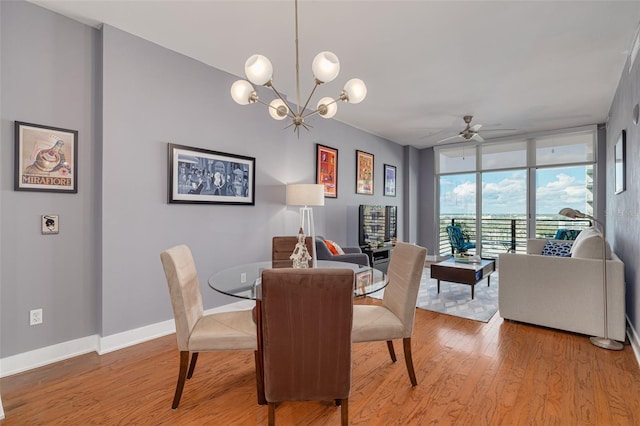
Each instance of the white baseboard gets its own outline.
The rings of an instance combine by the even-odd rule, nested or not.
[[[0,359],[0,377],[5,377],[77,356],[92,352],[96,352],[100,355],[167,335],[175,332],[175,324],[173,319],[104,337],[94,335],[30,351]],[[252,309],[256,303],[247,299],[208,310],[204,313],[206,314],[245,309]],[[1,404],[0,399],[0,414],[3,414]]]
[[[94,335],[42,348],[7,357],[0,359],[0,377],[4,377],[46,365],[91,352],[96,350],[98,346],[98,336]]]
[[[97,335],[90,336],[46,347],[0,359],[0,377],[5,377],[94,351],[99,354],[103,354],[167,335],[175,332],[175,325],[173,320],[169,320],[101,338]],[[244,309],[252,309],[255,303],[249,300],[245,300],[225,305],[206,311],[206,314]],[[640,367],[640,337],[627,318],[627,334],[637,361]],[[4,418],[4,413],[0,396],[0,419]]]
[[[640,337],[637,332],[633,327],[627,315],[627,333],[629,340],[637,361],[640,367]]]

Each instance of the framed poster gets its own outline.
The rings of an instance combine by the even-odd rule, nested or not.
[[[621,193],[626,190],[626,131],[622,130],[618,140],[615,145],[615,193],[617,194]]]
[[[245,205],[255,205],[255,158],[178,145],[169,143],[168,148],[168,166],[169,170],[168,189],[168,203],[199,203]]]
[[[330,147],[324,146],[320,144],[316,144],[316,183],[324,185],[324,194],[325,198],[337,198],[338,184],[338,150]]]
[[[391,196],[396,197],[396,167],[388,164],[384,164],[384,196]]]
[[[356,289],[360,289],[360,291],[365,292],[367,287],[373,283],[373,270],[366,270],[368,271],[357,272],[355,275],[355,283]]]
[[[14,190],[19,191],[28,191],[77,193],[77,145],[78,131],[15,121],[15,137]]]
[[[356,194],[374,195],[374,155],[362,151],[356,150]]]

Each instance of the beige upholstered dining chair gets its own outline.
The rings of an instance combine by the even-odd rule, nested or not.
[[[257,350],[256,327],[252,317],[251,310],[219,313],[204,315],[199,282],[195,265],[190,249],[185,245],[179,245],[162,252],[160,256],[168,284],[175,321],[177,342],[180,353],[180,363],[178,380],[172,405],[173,410],[178,407],[186,379],[190,379],[194,371],[199,352],[212,351],[239,350]],[[188,362],[191,353],[191,363]]]
[[[298,242],[298,236],[274,236],[272,240],[272,264],[273,268],[290,268],[293,266],[293,262],[290,257]],[[313,239],[310,237],[306,237],[305,244],[310,255],[313,253]],[[313,267],[311,259],[309,267]]]
[[[386,340],[392,361],[396,362],[396,358],[392,340],[402,338],[406,365],[410,380],[413,386],[417,385],[411,353],[411,339],[414,322],[417,298],[427,250],[422,247],[405,243],[397,243],[392,253],[388,273],[389,283],[384,290],[382,306],[372,305],[354,305],[354,315],[352,337],[354,343]]]
[[[281,401],[334,400],[341,408],[342,425],[348,425],[348,401],[351,383],[351,334],[353,314],[353,299],[354,273],[352,269],[331,268],[301,269],[266,269],[262,275],[262,296],[258,319],[260,345],[263,355],[264,389],[268,408],[269,425],[275,424],[275,405]]]

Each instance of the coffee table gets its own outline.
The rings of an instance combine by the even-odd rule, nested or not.
[[[468,263],[458,262],[453,258],[431,265],[431,278],[437,279],[437,291],[440,292],[440,280],[456,283],[471,285],[471,295],[473,300],[475,295],[475,285],[486,277],[487,279],[487,286],[490,286],[490,275],[495,269],[495,260],[491,259],[482,259],[476,263]]]

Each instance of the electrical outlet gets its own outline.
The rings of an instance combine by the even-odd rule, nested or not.
[[[43,310],[44,309],[40,308],[39,309],[35,309],[30,311],[30,324],[31,326],[41,324],[43,323]]]
[[[241,279],[240,277],[241,283],[246,283],[246,273],[241,273]]]

